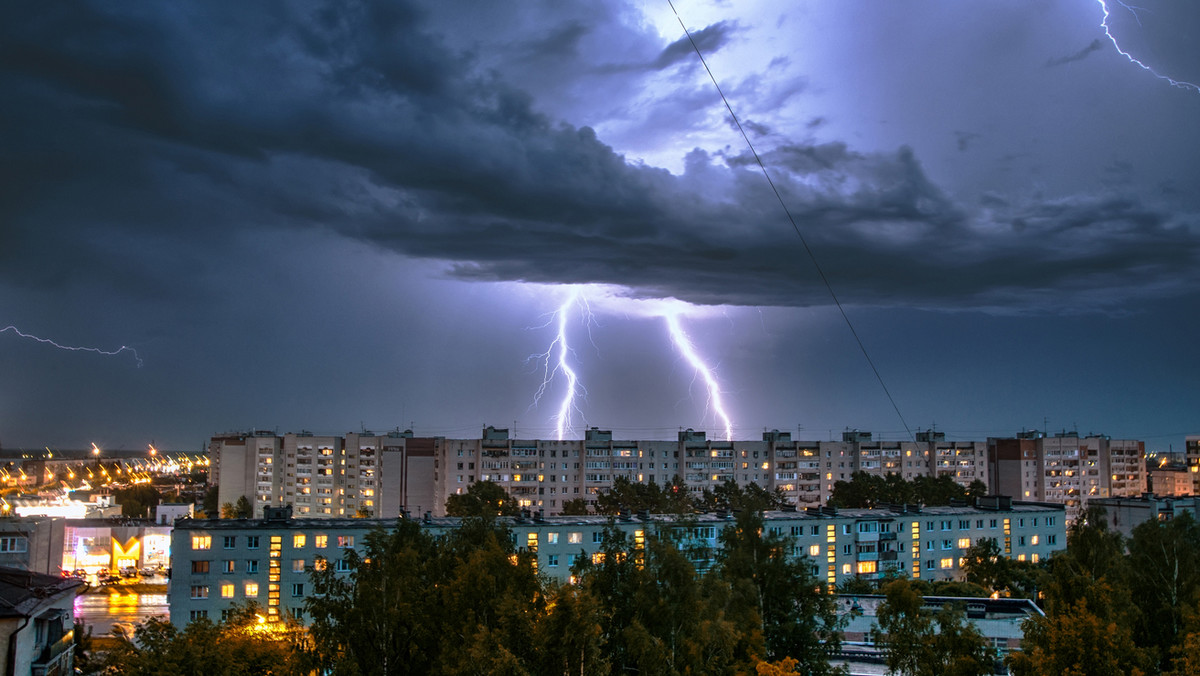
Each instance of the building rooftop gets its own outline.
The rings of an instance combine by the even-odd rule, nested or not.
[[[43,574],[10,567],[0,567],[0,617],[27,617],[47,598],[87,584],[82,580]]]

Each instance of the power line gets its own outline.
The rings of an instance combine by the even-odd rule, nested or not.
[[[714,85],[747,146],[750,150],[803,246],[821,280],[825,286],[880,385],[904,427],[910,439],[914,438],[912,433],[896,402],[837,296],[774,182],[714,75],[671,0],[667,0],[678,21],[710,79]]]

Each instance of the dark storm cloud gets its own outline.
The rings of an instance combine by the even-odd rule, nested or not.
[[[768,184],[748,153],[692,151],[681,174],[626,161],[587,127],[570,126],[537,112],[529,94],[443,42],[408,3],[368,3],[239,7],[227,13],[211,5],[96,7],[86,3],[4,7],[0,33],[0,124],[15,132],[7,146],[0,206],[0,274],[26,284],[51,284],[80,275],[156,280],[150,287],[167,294],[181,262],[204,268],[204,254],[255,228],[325,228],[403,255],[448,260],[464,279],[621,284],[638,294],[747,305],[812,305],[829,299]],[[1115,308],[1135,297],[1172,293],[1198,281],[1196,221],[1132,197],[989,202],[979,215],[962,208],[932,183],[911,150],[862,154],[839,142],[787,144],[762,152],[784,201],[844,301],[946,308]],[[718,49],[735,27],[718,23],[695,34],[703,49]],[[584,33],[577,26],[542,38],[567,54]],[[677,41],[660,52],[656,67],[679,63],[690,51]],[[803,86],[793,83],[763,96],[794,96]]]
[[[1101,39],[1097,38],[1090,43],[1085,47],[1077,52],[1066,56],[1048,59],[1046,63],[1047,68],[1059,66],[1084,59],[1090,54],[1103,48],[1104,43]]]
[[[690,39],[686,36],[672,43],[662,50],[658,57],[650,66],[658,71],[682,62],[691,62],[695,57],[696,48],[702,53],[708,55],[718,50],[725,45],[736,30],[736,25],[729,22],[722,21],[697,31],[692,30]]]

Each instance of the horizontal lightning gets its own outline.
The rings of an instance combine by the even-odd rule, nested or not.
[[[1103,12],[1103,17],[1101,25],[1106,35],[1119,53],[1138,66],[1147,71],[1157,78],[1163,80],[1176,87],[1200,92],[1200,85],[1189,82],[1177,80],[1159,73],[1149,66],[1122,49],[1117,39],[1112,33],[1109,25],[1110,11],[1108,5],[1108,0],[1098,0]],[[1140,20],[1137,16],[1135,9],[1119,0],[1115,0],[1120,6],[1130,11],[1138,21],[1140,26]]]
[[[131,352],[137,363],[138,368],[143,367],[143,361],[134,348],[123,345],[116,350],[108,351],[92,347],[69,346],[58,343],[52,340],[25,333],[16,328],[15,326],[10,325],[0,329],[0,333],[9,332],[10,331],[23,338],[34,340],[41,343],[46,344],[61,350],[72,351],[89,352],[106,356],[116,356],[124,352]]]

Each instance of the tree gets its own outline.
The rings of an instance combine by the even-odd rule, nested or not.
[[[1087,598],[1080,598],[1067,610],[1043,617],[1039,616],[1026,621],[1023,651],[1010,654],[1009,663],[1015,676],[1139,676],[1146,673],[1146,668],[1153,660],[1133,642],[1131,628],[1112,619],[1107,619],[1092,611]]]
[[[159,503],[161,499],[161,494],[157,489],[148,484],[137,484],[114,492],[114,497],[121,507],[123,516],[139,518],[148,516]]]
[[[151,618],[135,628],[133,639],[118,635],[117,644],[100,659],[100,673],[126,676],[157,676],[163,674],[183,676],[200,676],[209,674],[284,675],[311,673],[313,667],[303,649],[303,631],[294,621],[267,629],[257,621],[262,611],[254,603],[235,605],[226,620],[216,624],[206,618],[191,621],[182,631],[160,618]]]
[[[326,562],[315,565],[310,575],[313,592],[305,601],[305,610],[311,619],[309,627],[319,665],[336,673],[367,676],[396,674],[408,669],[415,673],[427,672],[436,661],[439,649],[438,604],[435,586],[444,576],[435,540],[413,520],[401,519],[393,531],[375,530],[365,537],[362,557],[353,549],[347,549],[343,561],[350,572],[342,575]]]
[[[563,502],[560,514],[566,516],[583,516],[589,514],[587,501],[583,498],[574,498]]]
[[[236,509],[234,504],[229,502],[221,503],[220,512],[220,519],[231,519],[236,518]]]
[[[711,490],[706,489],[697,502],[696,507],[703,510],[711,511],[716,510],[737,511],[746,510],[758,512],[781,509],[790,503],[780,489],[769,491],[752,482],[743,488],[733,480],[729,480]]]
[[[251,504],[247,497],[244,495],[239,497],[234,506],[234,513],[233,518],[251,518],[253,515],[253,509]]]
[[[202,499],[202,508],[205,514],[209,518],[215,518],[219,513],[219,491],[218,486],[214,485],[207,488]]]
[[[743,622],[754,622],[763,636],[767,659],[775,661],[789,656],[798,659],[800,671],[812,674],[831,673],[828,655],[838,650],[840,642],[840,627],[834,598],[822,591],[822,585],[810,574],[806,561],[789,555],[793,542],[783,535],[764,534],[764,523],[760,513],[745,511],[739,513],[735,525],[726,527],[720,535],[722,544],[716,573],[733,588],[734,596],[750,606]]]
[[[461,517],[476,516],[514,516],[520,514],[520,508],[518,502],[510,497],[502,486],[490,481],[479,481],[471,484],[465,493],[452,495],[446,500],[446,515],[451,516]]]
[[[907,580],[901,579],[890,583],[884,588],[885,600],[877,609],[877,627],[874,632],[876,642],[883,645],[889,671],[906,676],[983,676],[992,672],[994,662],[989,651],[989,642],[973,625],[966,621],[962,609],[950,603],[934,613],[924,608],[923,598]]]
[[[1128,544],[1129,580],[1130,592],[1140,608],[1140,619],[1135,636],[1141,645],[1155,647],[1165,662],[1173,645],[1178,642],[1185,622],[1184,612],[1186,607],[1200,596],[1200,524],[1187,512],[1165,523],[1150,519],[1136,527]]]

